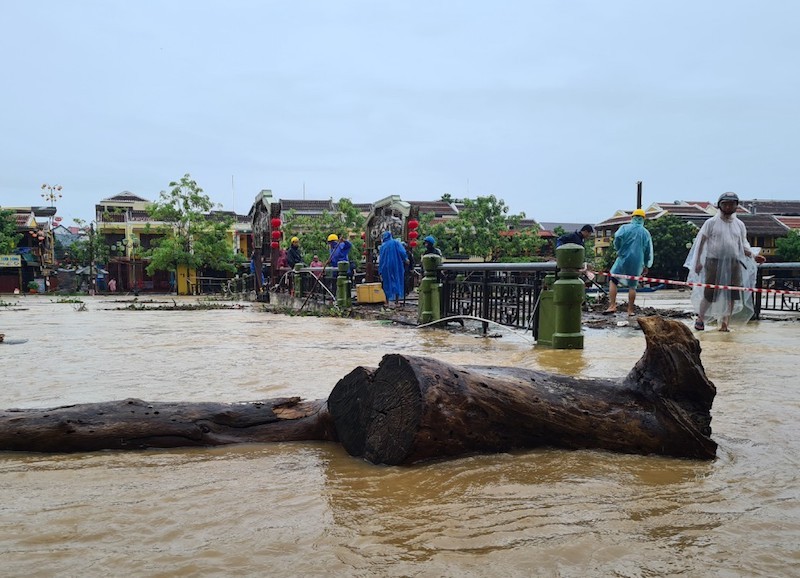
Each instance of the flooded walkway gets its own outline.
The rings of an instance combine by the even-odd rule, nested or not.
[[[547,449],[465,458],[410,467],[377,467],[352,458],[336,444],[281,444],[67,455],[0,454],[0,559],[6,576],[267,576],[796,576],[800,558],[800,435],[796,353],[800,344],[800,322],[788,319],[753,323],[728,335],[710,331],[700,335],[703,365],[718,390],[712,413],[719,458],[711,462]],[[235,401],[297,395],[310,399],[326,398],[336,381],[358,365],[375,366],[386,352],[430,356],[458,364],[514,365],[582,377],[622,377],[644,352],[644,335],[633,326],[585,331],[585,349],[556,351],[535,347],[529,334],[493,327],[496,338],[478,337],[479,329],[417,329],[380,322],[274,315],[248,303],[236,310],[170,311],[117,311],[119,305],[104,297],[85,298],[86,311],[45,296],[3,299],[20,305],[0,308],[0,332],[28,343],[0,347],[3,374],[0,407],[42,407],[135,397],[147,400]]]

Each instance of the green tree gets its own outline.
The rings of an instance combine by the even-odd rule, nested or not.
[[[449,229],[460,253],[483,257],[484,261],[496,261],[502,259],[515,259],[536,254],[543,241],[538,235],[538,226],[520,230],[519,225],[525,214],[509,215],[509,210],[504,201],[491,195],[472,199],[463,199],[464,206],[456,219],[449,223]]]
[[[800,231],[796,230],[790,230],[787,236],[780,238],[776,240],[776,255],[781,261],[790,262],[800,262]]]
[[[15,215],[13,211],[5,209],[0,209],[0,254],[10,254],[16,249],[22,236],[17,230]]]
[[[436,245],[441,251],[443,256],[446,258],[457,253],[457,246],[454,242],[452,237],[445,224],[432,222],[435,217],[433,212],[419,214],[419,225],[418,229],[419,237],[417,240],[418,244],[414,252],[415,260],[419,264],[424,248],[422,240],[429,235],[436,239]]]
[[[686,257],[698,230],[695,226],[674,215],[667,214],[659,218],[646,221],[645,226],[651,234],[654,255],[653,266],[649,269],[648,276],[658,278],[680,280],[686,278],[686,271],[683,267]],[[597,264],[604,271],[609,271],[617,258],[617,253],[612,244],[604,253]]]
[[[685,278],[687,272],[683,267],[686,257],[698,230],[695,226],[670,213],[655,219],[646,221],[645,226],[650,231],[653,243],[654,262],[647,276],[666,279],[679,280]]]
[[[65,251],[65,255],[71,264],[77,267],[90,266],[93,260],[95,264],[107,264],[110,253],[110,248],[102,242],[101,236],[93,229],[93,225],[86,227],[86,221],[77,218],[73,220],[82,230],[84,234],[77,240],[70,245]]]
[[[295,211],[291,210],[282,215],[282,225],[283,239],[282,244],[286,249],[289,245],[291,237],[296,236],[300,239],[300,244],[306,263],[310,262],[312,254],[317,254],[323,262],[327,261],[328,255],[327,237],[333,233],[340,237],[345,236],[350,237],[350,233],[355,233],[355,238],[351,239],[353,245],[349,255],[351,262],[359,263],[364,249],[364,240],[360,238],[365,227],[366,219],[350,199],[342,198],[337,203],[338,212],[324,212],[319,216],[297,215]]]
[[[158,200],[148,207],[150,218],[164,224],[153,228],[164,236],[153,240],[150,249],[144,253],[151,259],[146,269],[148,274],[152,275],[157,271],[176,271],[178,266],[184,265],[192,269],[201,270],[205,268],[217,271],[235,272],[235,258],[232,246],[228,238],[232,221],[231,217],[210,218],[209,213],[216,206],[187,172],[179,181],[169,182],[170,190],[161,192]]]

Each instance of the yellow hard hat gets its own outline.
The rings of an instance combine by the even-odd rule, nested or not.
[[[640,208],[637,208],[637,209],[633,211],[632,216],[637,216],[641,217],[646,218],[646,214],[644,210]]]
[[[338,240],[338,236],[335,234],[330,234],[327,238],[327,242],[337,242]]]
[[[299,242],[299,238],[295,236],[291,238],[291,243]]]

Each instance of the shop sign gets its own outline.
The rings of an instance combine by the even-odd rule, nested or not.
[[[21,256],[18,254],[10,254],[6,255],[0,255],[0,267],[21,267]]]

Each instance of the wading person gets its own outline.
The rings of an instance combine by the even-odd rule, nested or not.
[[[381,278],[382,287],[388,302],[393,300],[397,306],[400,299],[404,298],[404,292],[405,266],[408,260],[407,254],[400,241],[392,238],[392,234],[388,231],[384,231],[381,238],[382,240],[379,250],[379,274]]]
[[[718,197],[718,213],[705,222],[698,233],[684,265],[689,271],[688,282],[751,288],[755,286],[756,263],[766,261],[762,255],[755,255],[747,240],[745,226],[736,216],[739,199],[735,193],[727,192]],[[695,329],[704,331],[706,320],[718,320],[720,331],[728,331],[732,316],[739,322],[745,323],[753,316],[753,305],[752,292],[695,286],[692,291],[691,301],[696,314]]]
[[[640,276],[652,266],[653,260],[653,248],[651,235],[644,226],[645,212],[640,208],[633,212],[631,222],[620,227],[615,234],[613,243],[618,255],[610,271],[609,292],[609,307],[603,314],[612,314],[616,312],[617,305],[616,300],[619,283],[624,283],[628,290],[628,301],[627,310],[629,317],[635,314],[636,289],[639,283],[636,279],[618,278],[614,274],[630,276]]]

